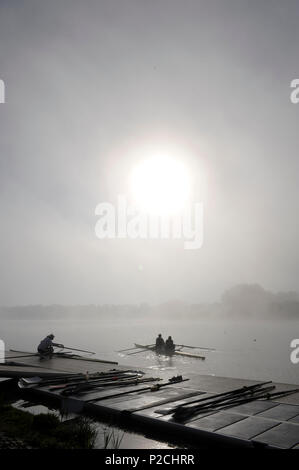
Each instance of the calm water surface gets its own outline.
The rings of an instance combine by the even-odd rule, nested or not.
[[[5,341],[6,349],[12,348],[27,351],[34,351],[40,339],[51,332],[55,332],[55,341],[71,346],[95,351],[99,358],[117,360],[119,363],[157,370],[173,371],[174,375],[179,374],[186,375],[190,372],[261,380],[273,380],[286,383],[299,384],[299,365],[292,364],[290,360],[290,342],[299,335],[299,324],[294,321],[263,320],[252,322],[246,320],[234,321],[223,320],[199,321],[188,321],[153,318],[140,319],[132,317],[128,319],[122,317],[97,319],[93,318],[73,318],[68,315],[59,319],[44,318],[39,320],[2,318],[0,336]],[[176,343],[213,348],[217,351],[193,351],[207,356],[205,361],[180,357],[166,358],[159,358],[149,351],[130,356],[115,352],[120,349],[133,347],[135,342],[147,344],[153,343],[159,332],[165,337],[171,335]]]
[[[0,338],[5,341],[6,349],[17,349],[27,351],[34,351],[41,338],[53,331],[56,335],[55,340],[69,346],[95,351],[100,358],[117,361],[121,364],[135,366],[144,370],[153,371],[154,376],[166,374],[187,376],[190,372],[194,373],[262,380],[270,380],[287,383],[299,384],[299,365],[292,364],[290,360],[290,341],[299,336],[298,322],[290,320],[284,322],[263,320],[253,322],[244,320],[236,321],[221,320],[201,321],[187,321],[157,318],[117,317],[93,318],[62,315],[59,320],[52,318],[33,319],[0,317],[1,325]],[[121,349],[133,347],[134,343],[151,344],[160,331],[166,337],[171,334],[176,343],[205,347],[215,348],[215,351],[193,350],[206,356],[205,361],[180,357],[167,358],[159,357],[150,352],[143,352],[131,356],[116,352]],[[124,449],[139,448],[155,449],[170,448],[168,444],[136,434],[116,429],[112,429],[116,439],[121,439],[119,447]],[[97,424],[98,435],[96,447],[103,448],[105,433],[112,431],[103,424]],[[30,412],[45,412],[44,407],[33,406]]]

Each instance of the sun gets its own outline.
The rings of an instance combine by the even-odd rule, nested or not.
[[[156,156],[147,159],[138,164],[132,171],[130,177],[130,188],[134,204],[141,210],[149,214],[166,215],[173,215],[183,210],[190,197],[190,190],[191,186],[189,173],[181,161],[165,156]]]

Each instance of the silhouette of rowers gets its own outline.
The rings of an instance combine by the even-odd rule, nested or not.
[[[163,338],[161,334],[159,334],[156,340],[156,342],[155,349],[158,354],[163,354],[164,352],[165,347],[165,343]]]
[[[61,348],[65,347],[61,344],[55,343],[53,343],[54,336],[53,334],[49,334],[48,336],[41,341],[37,349],[41,359],[50,358],[52,358],[54,351],[54,346],[57,347]]]
[[[175,349],[175,345],[173,341],[171,336],[169,336],[165,343],[165,352],[166,354],[171,355],[174,353]]]

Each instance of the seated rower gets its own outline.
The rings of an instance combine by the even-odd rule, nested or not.
[[[163,339],[161,334],[159,334],[156,340],[156,344],[155,349],[157,353],[162,353],[164,352],[165,344],[164,339]]]
[[[37,349],[40,356],[42,358],[48,357],[51,358],[54,352],[54,346],[62,348],[65,346],[61,345],[63,344],[53,343],[54,336],[55,335],[51,334],[45,338],[41,341]]]
[[[174,344],[171,336],[169,336],[165,343],[165,350],[166,354],[173,354],[175,350],[175,344]]]

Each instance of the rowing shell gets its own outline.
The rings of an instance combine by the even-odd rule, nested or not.
[[[174,351],[173,354],[185,357],[194,358],[198,359],[205,360],[205,356],[198,355],[186,352],[180,351]],[[135,342],[135,347],[138,348],[140,348],[146,350],[155,351],[155,347],[153,346],[149,346],[137,344]]]

